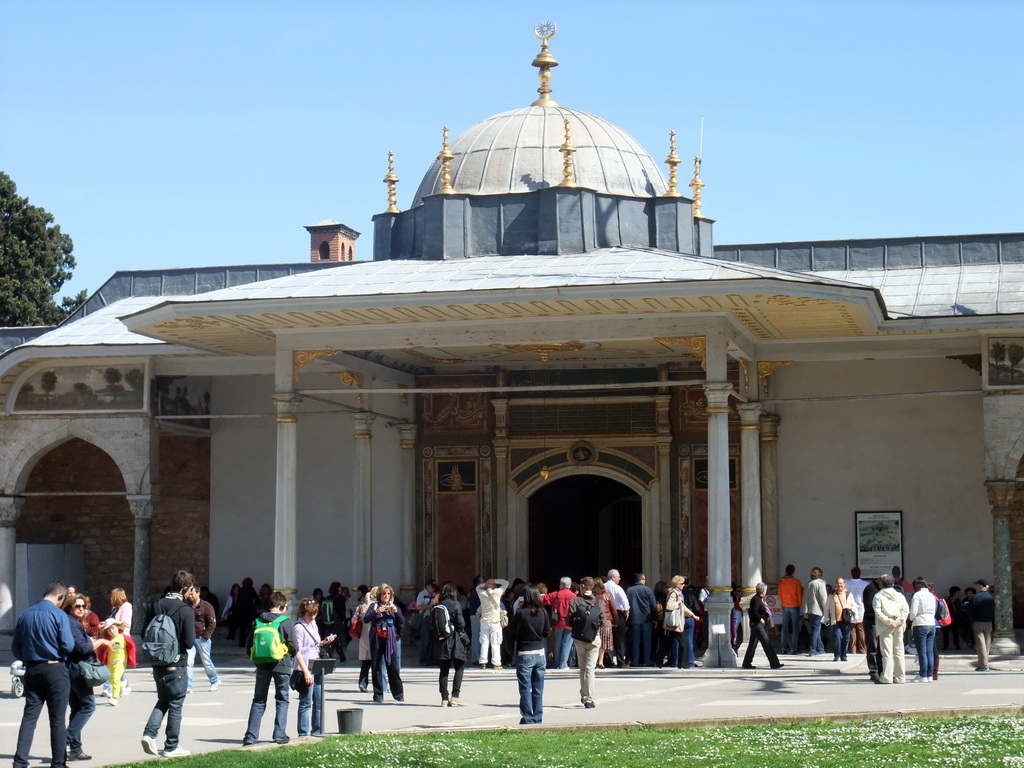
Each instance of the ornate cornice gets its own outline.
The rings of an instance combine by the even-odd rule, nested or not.
[[[342,350],[324,349],[326,350],[297,350],[293,351],[293,381],[298,382],[301,370],[317,359],[341,354]]]
[[[759,361],[757,364],[757,372],[758,380],[762,388],[763,396],[768,398],[769,392],[769,379],[778,368],[792,364],[792,361]]]

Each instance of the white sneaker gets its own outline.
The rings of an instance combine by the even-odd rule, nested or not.
[[[109,701],[109,705],[112,706],[118,706],[119,702],[118,699],[112,698]]]
[[[214,692],[218,690],[219,686],[219,682],[211,684],[210,688],[210,692]]]
[[[191,752],[179,746],[172,750],[164,750],[159,753],[161,757],[170,758],[190,756]]]
[[[126,696],[130,694],[131,694],[132,690],[130,686],[126,684],[123,688],[121,692],[121,696]]]
[[[155,738],[143,736],[141,742],[144,751],[148,754],[153,755],[159,755]]]

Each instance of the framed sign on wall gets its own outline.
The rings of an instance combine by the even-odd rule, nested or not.
[[[884,512],[855,512],[856,528],[857,563],[861,570],[863,578],[872,578],[883,573],[891,573],[893,566],[903,569],[902,551],[903,545],[902,511],[888,511]]]

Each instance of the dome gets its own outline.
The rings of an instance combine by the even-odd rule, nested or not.
[[[663,195],[667,187],[658,165],[633,138],[616,126],[591,114],[558,106],[531,106],[495,115],[475,125],[454,140],[450,148],[454,156],[451,165],[452,184],[456,193],[477,195],[530,192],[557,184],[562,180],[563,157],[559,150],[565,139],[564,119],[570,119],[571,140],[576,149],[573,158],[576,185],[603,193],[639,197]],[[419,206],[425,197],[440,190],[440,161],[435,161],[422,180],[412,205]]]

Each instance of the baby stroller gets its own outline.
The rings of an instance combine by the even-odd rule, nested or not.
[[[25,673],[24,664],[20,661],[16,661],[11,664],[10,671],[12,677],[11,688],[11,693],[14,698],[19,698],[23,696],[25,688],[23,677]]]

